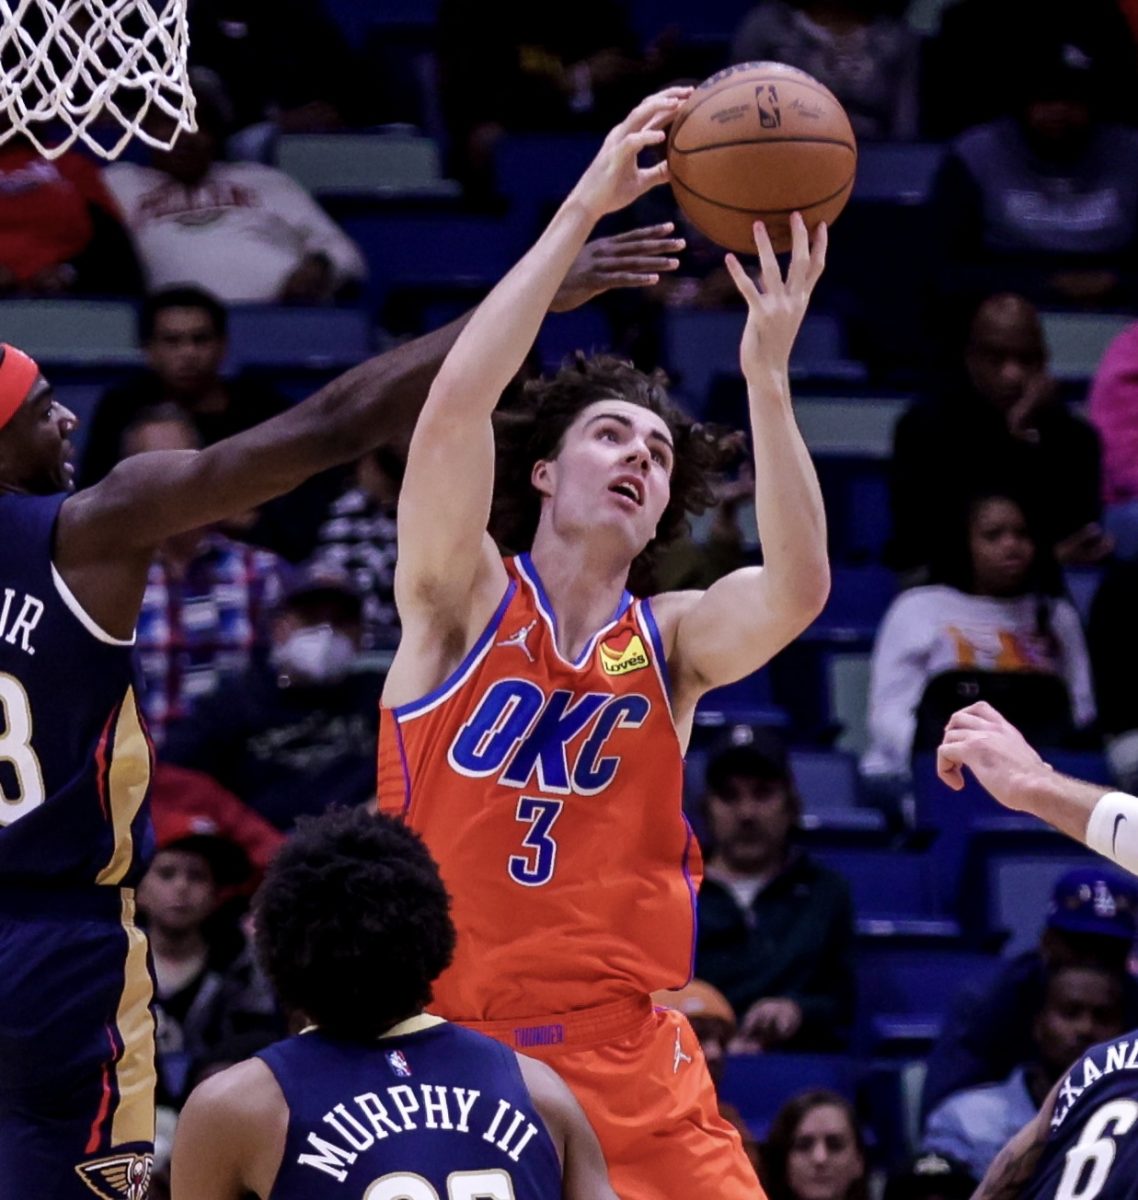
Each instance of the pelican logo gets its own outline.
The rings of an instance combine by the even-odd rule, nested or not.
[[[648,667],[650,662],[640,636],[629,630],[625,630],[602,641],[598,648],[598,659],[603,670],[607,675],[620,676]]]
[[[103,1200],[147,1200],[152,1169],[152,1158],[151,1154],[123,1153],[113,1156],[80,1164],[74,1168],[88,1188]]]
[[[776,84],[759,84],[755,90],[756,101],[761,129],[776,129],[781,127],[781,115],[780,104]]]

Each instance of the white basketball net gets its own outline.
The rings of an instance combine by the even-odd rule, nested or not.
[[[188,32],[185,0],[0,0],[0,143],[21,132],[49,159],[60,155],[79,139],[101,157],[114,159],[135,136],[156,147],[169,148],[181,129],[194,130],[194,100],[187,73]],[[164,114],[170,121],[155,122],[157,133],[143,125],[152,114]]]

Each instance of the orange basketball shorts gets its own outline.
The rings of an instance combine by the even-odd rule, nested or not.
[[[460,1023],[551,1065],[573,1090],[598,1136],[606,1157],[613,1187],[621,1200],[677,1200],[688,1197],[713,1197],[717,1200],[766,1200],[735,1129],[719,1116],[714,1089],[697,1039],[686,1018],[676,1010],[654,1009],[646,995],[587,1010],[515,1021]]]

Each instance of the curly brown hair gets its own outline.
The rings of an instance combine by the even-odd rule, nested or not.
[[[567,430],[586,406],[609,398],[642,406],[661,417],[669,429],[675,449],[669,499],[653,539],[631,564],[628,587],[639,596],[652,591],[654,554],[688,529],[688,515],[702,513],[714,503],[713,476],[725,463],[730,446],[724,430],[695,422],[667,396],[667,377],[660,370],[644,373],[622,358],[606,354],[587,356],[579,351],[552,377],[532,380],[495,412],[496,476],[490,531],[504,552],[518,552],[530,549],[538,526],[542,499],[530,479],[535,463],[557,457]]]

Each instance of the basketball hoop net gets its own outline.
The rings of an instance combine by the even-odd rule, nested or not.
[[[45,157],[56,158],[79,140],[101,157],[115,159],[134,136],[158,148],[170,148],[181,129],[195,130],[193,94],[187,74],[188,31],[185,0],[0,0],[0,145],[14,135],[25,134]],[[169,117],[157,134],[143,124],[155,114]]]

